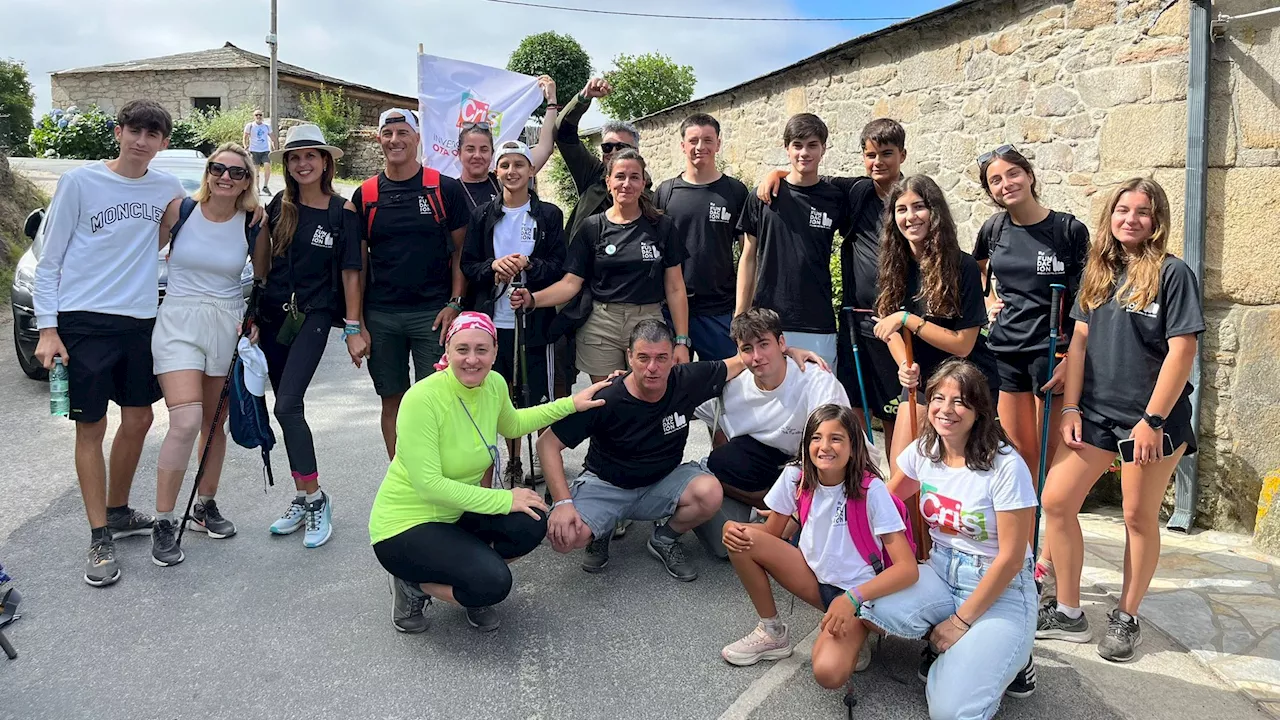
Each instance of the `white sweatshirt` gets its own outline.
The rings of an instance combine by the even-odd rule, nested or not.
[[[142,178],[132,179],[116,174],[101,161],[70,170],[60,178],[45,222],[43,247],[36,267],[34,301],[38,329],[57,327],[58,312],[87,311],[145,319],[156,317],[158,302],[159,224],[169,202],[186,194],[176,176],[151,168]]]

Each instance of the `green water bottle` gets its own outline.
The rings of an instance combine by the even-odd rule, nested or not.
[[[54,365],[49,374],[50,398],[50,411],[52,416],[68,417],[70,407],[69,394],[68,371],[60,356],[55,356]]]

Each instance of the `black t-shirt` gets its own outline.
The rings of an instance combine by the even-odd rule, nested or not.
[[[564,271],[583,278],[589,285],[594,301],[608,303],[655,304],[666,300],[664,269],[680,265],[687,257],[683,240],[676,232],[673,221],[664,215],[653,223],[642,215],[634,221],[623,224],[615,224],[602,213],[587,218],[569,246]]]
[[[369,263],[365,301],[366,307],[393,312],[439,310],[446,304],[452,292],[451,255],[454,249],[451,232],[469,224],[470,212],[465,189],[459,181],[442,175],[439,189],[445,206],[446,218],[443,226],[430,206],[420,171],[408,180],[392,181],[383,172],[378,175],[379,193],[371,235],[366,232],[367,218],[363,211],[361,187],[352,194],[352,201],[358,212],[361,230],[368,245]]]
[[[1080,402],[1082,410],[1098,414],[1124,428],[1138,424],[1155,388],[1159,373],[1169,349],[1168,338],[1186,335],[1197,335],[1206,329],[1197,280],[1191,269],[1179,258],[1169,255],[1163,261],[1156,300],[1145,308],[1121,305],[1114,297],[1095,310],[1086,313],[1078,304],[1071,311],[1071,318],[1088,324],[1088,342],[1085,358],[1083,387]],[[1178,402],[1186,402],[1193,389],[1189,381]],[[1117,289],[1125,281],[1122,272],[1116,280]]]
[[[491,172],[484,180],[477,182],[461,181],[466,192],[469,210],[474,211],[477,207],[481,207],[492,201],[496,197],[501,196],[501,186],[495,173]]]
[[[961,252],[959,272],[960,306],[958,315],[954,317],[942,317],[928,313],[922,300],[915,299],[920,291],[920,267],[913,262],[909,267],[906,291],[907,302],[905,309],[935,325],[951,331],[959,331],[986,325],[986,312],[981,291],[981,277],[976,261],[969,254]],[[922,390],[936,369],[952,355],[930,344],[917,336],[913,342],[914,360],[920,367],[920,387]],[[967,359],[984,372],[992,389],[999,389],[999,380],[994,356],[987,345],[985,337],[980,332]]]
[[[826,178],[847,194],[850,213],[849,226],[841,246],[843,306],[874,310],[878,296],[879,255],[883,222],[884,200],[878,196],[873,179],[866,177],[849,178],[843,177]],[[868,313],[858,314],[860,334],[874,339],[874,323]]]
[[[355,213],[344,209],[336,211],[341,228],[334,228],[330,211],[297,204],[298,222],[288,249],[282,257],[272,256],[263,299],[269,314],[290,299],[291,292],[296,292],[297,303],[304,311],[326,310],[338,315],[345,314],[345,301],[340,299],[340,270],[361,270],[362,264],[358,219]],[[273,199],[266,209],[269,224],[273,227],[279,224],[283,194]]]
[[[684,239],[689,259],[682,265],[691,314],[716,315],[732,313],[735,304],[736,274],[733,259],[733,246],[740,234],[737,223],[742,213],[748,191],[743,183],[725,174],[714,182],[702,185],[690,183],[678,176],[661,183],[655,195],[656,204],[674,221],[678,236]]]
[[[1049,345],[1049,315],[1052,283],[1062,284],[1071,289],[1077,288],[1087,259],[1089,236],[1087,227],[1069,214],[1052,211],[1041,222],[1028,226],[1018,226],[1006,215],[996,217],[988,232],[979,232],[973,255],[976,261],[988,260],[997,285],[997,295],[1006,303],[989,332],[989,346],[996,353],[1044,351]],[[1068,311],[1074,303],[1074,298],[1066,297],[1062,310]]]
[[[585,464],[586,470],[617,487],[636,488],[651,486],[670,474],[682,462],[689,426],[698,405],[720,395],[726,382],[727,370],[723,361],[707,361],[674,366],[671,371],[666,392],[659,401],[651,403],[636,398],[627,389],[623,378],[619,378],[598,393],[596,398],[605,400],[605,404],[570,416],[555,423],[551,428],[562,443],[571,448],[590,438]]]
[[[756,288],[753,306],[772,309],[780,315],[783,331],[836,333],[830,265],[835,231],[847,235],[848,214],[846,194],[829,182],[821,180],[812,186],[800,187],[781,179],[776,197],[767,206],[753,193],[749,193],[738,227],[741,232],[754,236],[758,239]]]

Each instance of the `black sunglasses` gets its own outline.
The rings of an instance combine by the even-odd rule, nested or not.
[[[600,147],[603,153],[608,154],[618,150],[634,148],[634,146],[623,142],[605,142],[600,145]]]
[[[1017,152],[1015,147],[1009,143],[998,147],[991,151],[981,154],[977,159],[978,165],[983,165],[995,158],[1010,153]]]
[[[486,122],[466,122],[461,125],[461,131],[466,132],[473,130],[478,130],[487,131],[491,129],[490,123]]]
[[[215,177],[221,178],[225,174],[229,176],[231,180],[236,181],[242,180],[249,175],[249,169],[238,166],[228,166],[219,162],[210,162],[207,167],[208,172]]]

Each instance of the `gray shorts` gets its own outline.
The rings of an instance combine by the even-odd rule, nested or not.
[[[583,521],[592,531],[593,538],[599,538],[612,531],[617,522],[625,519],[649,521],[659,520],[671,516],[676,510],[678,501],[690,483],[699,475],[711,475],[703,462],[687,462],[680,465],[660,481],[650,486],[632,489],[621,488],[601,479],[587,470],[573,481],[570,488],[576,510]]]

